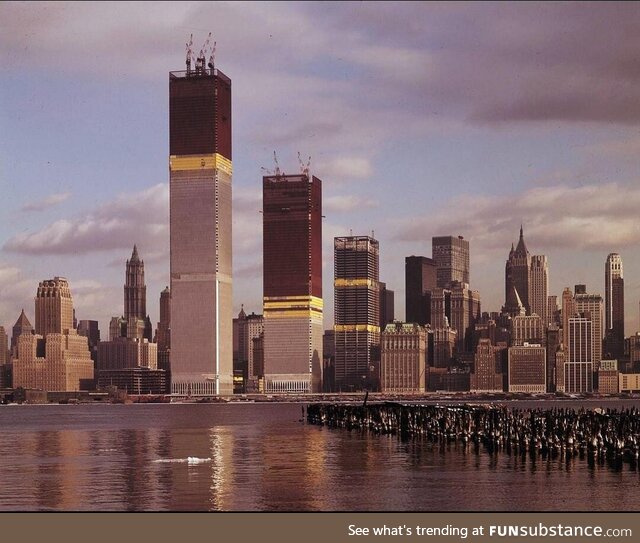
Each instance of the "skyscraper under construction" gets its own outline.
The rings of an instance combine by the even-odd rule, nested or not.
[[[190,45],[187,54],[187,70],[169,73],[170,111],[170,253],[171,288],[171,347],[172,393],[177,395],[202,396],[232,393],[232,195],[231,80],[213,65],[213,54],[207,63],[205,45],[193,67]]]
[[[375,386],[375,364],[379,359],[380,330],[379,322],[379,242],[373,238],[368,236],[349,236],[334,238],[334,287],[335,377],[337,390],[358,390]]]
[[[300,175],[277,174],[263,178],[263,226],[264,274],[263,278],[264,312],[264,384],[266,392],[321,392],[321,383],[323,324],[322,274],[322,197],[321,180],[309,174],[306,168]]]

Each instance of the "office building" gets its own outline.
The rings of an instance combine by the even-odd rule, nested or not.
[[[562,341],[566,357],[569,358],[569,319],[576,315],[576,308],[574,296],[569,288],[566,286],[562,293],[561,309],[562,323]]]
[[[602,358],[602,351],[604,335],[603,318],[603,302],[602,297],[598,294],[590,294],[585,293],[575,295],[575,303],[576,313],[580,314],[584,313],[588,313],[592,322],[593,330],[593,357],[594,371],[597,371],[598,366]]]
[[[26,315],[24,309],[22,309],[21,313],[12,328],[12,334],[10,350],[10,356],[13,357],[17,356],[17,342],[19,337],[24,334],[29,335],[34,334],[34,329]]]
[[[169,73],[170,260],[171,296],[171,390],[176,395],[206,396],[231,394],[233,386],[232,346],[232,200],[231,80],[202,56],[197,59],[193,70],[189,53],[186,71]]]
[[[598,372],[598,392],[601,394],[617,394],[619,391],[619,379],[618,360],[602,360]]]
[[[0,365],[4,365],[10,361],[9,352],[8,336],[3,326],[0,326]]]
[[[560,309],[558,305],[558,297],[555,295],[549,295],[547,299],[547,317],[546,321],[545,326],[556,325],[561,326]]]
[[[418,393],[426,391],[426,361],[427,333],[424,327],[414,323],[406,323],[397,322],[387,325],[381,335],[381,392]]]
[[[73,305],[71,293],[67,280],[61,277],[56,277],[39,283],[35,300],[37,330],[44,332],[39,334],[23,333],[17,336],[16,356],[13,360],[13,388],[37,389],[48,391],[76,391],[94,388],[94,363],[90,355],[87,338],[78,334],[73,327]],[[23,321],[22,329],[28,328]]]
[[[394,313],[395,313],[394,300],[394,291],[387,289],[385,282],[379,282],[380,294],[379,293],[380,309],[379,313],[380,317],[380,329],[383,330],[386,325],[394,322],[395,318]]]
[[[605,344],[607,355],[616,358],[622,357],[624,350],[624,289],[623,266],[622,260],[619,254],[612,253],[608,255],[605,265],[605,334],[606,342]]]
[[[171,295],[168,285],[160,294],[160,318],[157,327],[155,341],[157,343],[158,363],[158,368],[168,372],[167,380],[170,386],[170,362],[171,340]]]
[[[547,392],[547,382],[546,377],[547,373],[546,350],[542,345],[525,343],[524,345],[510,347],[508,351],[508,392],[543,393]]]
[[[503,392],[503,376],[500,370],[496,347],[494,347],[489,339],[481,338],[478,342],[474,356],[474,370],[470,377],[470,391],[475,392]]]
[[[55,277],[54,279],[43,281],[39,284],[35,301],[35,333],[44,337],[49,334],[61,334],[68,330],[76,328],[73,325],[73,306],[69,286],[66,279],[59,277]]]
[[[548,287],[549,275],[547,257],[544,255],[534,255],[531,257],[530,278],[530,308],[531,314],[537,314],[542,320],[542,326],[545,327],[548,325]]]
[[[432,258],[436,266],[436,287],[441,288],[450,288],[453,283],[457,282],[468,286],[470,283],[470,261],[469,242],[461,236],[438,236],[432,238]]]
[[[590,317],[584,315],[573,317],[568,319],[568,341],[569,343],[568,354],[564,367],[564,372],[565,392],[570,393],[581,393],[593,391],[594,352],[594,342],[593,323]]]
[[[405,300],[406,322],[425,325],[431,322],[431,309],[430,292],[437,287],[437,269],[435,261],[430,258],[419,256],[410,256],[405,258]]]
[[[556,367],[556,355],[562,343],[562,338],[561,329],[555,324],[549,326],[546,330],[545,335],[546,335],[547,363],[547,392],[555,392],[557,384]]]
[[[78,334],[87,338],[92,360],[96,363],[97,361],[97,350],[100,339],[99,321],[91,320],[79,320],[77,328]]]
[[[531,270],[531,257],[524,241],[522,225],[521,225],[519,241],[516,247],[512,246],[505,267],[505,302],[504,311],[513,316],[521,314],[518,302],[524,307],[526,314],[530,314],[531,310],[531,284],[530,280]],[[517,295],[514,295],[514,290]]]
[[[538,314],[524,316],[522,315],[514,316],[511,321],[511,342],[512,346],[522,346],[526,343],[542,344],[545,339],[543,320]]]
[[[468,288],[468,284],[452,283],[450,289],[437,288],[431,291],[431,324],[433,328],[446,328],[450,326],[456,333],[456,350],[458,354],[473,352],[473,342],[475,325],[481,318],[480,294]]]
[[[379,242],[370,236],[350,236],[334,238],[334,320],[335,342],[335,378],[337,390],[347,391],[371,388],[375,379],[375,363],[379,358],[380,331],[379,324]]]
[[[322,347],[323,325],[322,270],[322,181],[305,170],[302,174],[267,176],[263,178],[263,267],[264,369],[265,391],[287,393],[320,392],[322,384]]]

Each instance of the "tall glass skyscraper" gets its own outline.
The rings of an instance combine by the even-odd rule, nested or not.
[[[197,59],[195,69],[191,69],[191,60],[187,59],[187,71],[169,73],[170,113],[170,247],[171,297],[171,361],[172,393],[177,395],[204,396],[232,393],[232,227],[231,80],[203,57]]]
[[[619,254],[612,253],[608,255],[605,266],[605,348],[607,357],[618,358],[624,354],[624,290],[623,267],[622,260]]]

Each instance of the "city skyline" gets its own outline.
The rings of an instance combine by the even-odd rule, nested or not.
[[[380,243],[380,275],[396,294],[396,318],[404,316],[404,258],[410,255],[429,256],[432,236],[463,235],[470,244],[472,287],[481,293],[483,311],[497,311],[503,304],[503,265],[519,225],[523,223],[528,248],[549,258],[549,294],[560,297],[563,287],[585,282],[589,293],[605,294],[603,268],[608,253],[619,253],[625,265],[625,335],[638,331],[640,227],[635,216],[640,196],[637,184],[640,142],[634,130],[640,120],[640,90],[630,88],[624,62],[640,42],[628,31],[639,10],[622,6],[532,5],[519,9],[504,5],[347,5],[289,4],[154,6],[126,4],[111,15],[104,5],[35,5],[4,3],[0,50],[9,74],[2,86],[2,124],[14,137],[1,143],[3,204],[0,220],[4,234],[0,241],[0,323],[9,331],[24,306],[32,323],[33,292],[43,277],[68,277],[79,319],[99,319],[102,332],[121,301],[121,263],[136,243],[146,260],[148,308],[152,323],[158,321],[160,292],[169,284],[168,237],[168,97],[165,72],[183,66],[183,43],[192,32],[198,48],[212,29],[221,66],[234,81],[234,316],[241,307],[260,312],[262,295],[261,166],[270,167],[274,148],[286,173],[297,173],[297,152],[312,156],[311,173],[324,181],[323,275],[325,330],[333,324],[333,237],[374,232]],[[479,63],[494,73],[504,89],[473,67],[472,38],[487,57]],[[460,68],[452,93],[446,93],[447,59]],[[544,24],[570,27],[565,41],[547,33]],[[527,19],[530,34],[515,37],[511,31]],[[442,32],[464,23],[472,36]],[[574,89],[570,79],[576,75],[587,84]],[[488,92],[486,97],[468,90],[475,85]],[[515,80],[533,83],[533,95]],[[255,19],[263,21],[258,30],[247,30]],[[314,17],[325,8],[327,21]],[[213,28],[201,28],[209,17]],[[119,31],[130,37],[118,42]],[[392,23],[381,32],[382,20]],[[241,38],[233,35],[242,24]],[[133,30],[144,19],[145,28]]]

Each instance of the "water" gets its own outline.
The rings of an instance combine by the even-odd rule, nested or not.
[[[314,511],[381,510],[408,511],[507,510],[640,510],[640,473],[624,463],[621,469],[577,459],[570,461],[478,453],[453,445],[446,448],[424,441],[401,442],[398,438],[312,426],[301,423],[300,404],[255,404],[54,405],[0,407],[0,510],[97,510],[163,511],[168,510]],[[638,405],[638,401],[590,404],[609,407]],[[541,405],[519,403],[518,408]]]

